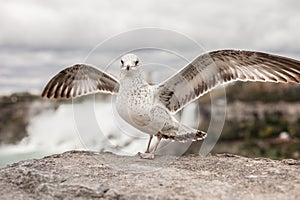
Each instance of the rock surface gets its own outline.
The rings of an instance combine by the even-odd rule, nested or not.
[[[0,169],[0,186],[1,190],[0,199],[120,199],[243,199],[300,199],[300,161],[294,160],[284,160],[280,161],[261,158],[247,158],[233,155],[223,154],[202,158],[198,156],[185,156],[178,158],[170,156],[159,156],[154,160],[143,160],[136,156],[119,156],[109,153],[99,153],[79,151],[73,151],[34,160],[23,161]]]

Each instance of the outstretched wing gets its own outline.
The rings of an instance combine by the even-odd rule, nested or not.
[[[241,81],[281,82],[286,83],[300,83],[300,61],[289,58],[259,52],[232,50],[220,50],[211,52],[201,55],[164,82],[157,86],[157,95],[162,104],[164,104],[171,112],[175,112],[179,110],[187,104],[192,101],[210,91],[219,84],[240,80]]]
[[[98,92],[110,93],[112,94],[118,92],[119,86],[118,80],[112,76],[91,66],[84,64],[77,64],[63,70],[56,75],[49,81],[44,90],[41,97],[56,98],[65,98],[76,97],[93,93]]]

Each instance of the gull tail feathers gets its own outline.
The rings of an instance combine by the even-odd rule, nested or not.
[[[192,141],[197,141],[205,139],[207,135],[207,133],[203,131],[194,129],[183,125],[180,125],[178,132],[174,135],[175,134],[170,134],[162,133],[162,138],[166,139],[170,139],[181,142]]]
[[[197,141],[205,139],[207,135],[207,133],[203,131],[194,129],[184,126],[183,127],[181,131],[180,128],[178,133],[174,138],[174,140],[181,142],[190,141],[190,140],[195,141]]]

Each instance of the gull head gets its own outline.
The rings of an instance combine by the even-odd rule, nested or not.
[[[134,54],[128,54],[124,55],[121,59],[121,69],[124,70],[128,71],[138,69],[139,65],[138,66],[139,62],[139,61],[138,57]]]

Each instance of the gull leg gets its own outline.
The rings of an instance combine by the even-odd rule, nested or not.
[[[160,134],[156,137],[158,138],[156,143],[152,151],[151,152],[153,155],[153,157],[155,153],[160,142],[162,138],[162,135]]]
[[[150,151],[150,146],[153,136],[154,135],[150,135],[150,138],[148,142],[147,149],[145,152],[145,153],[149,153]]]
[[[158,138],[156,143],[153,149],[150,153],[148,152],[143,153],[139,153],[139,155],[141,158],[148,159],[154,159],[155,153],[162,138],[162,135],[160,134],[156,137]],[[152,140],[152,138],[149,139]]]

